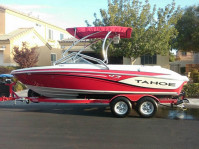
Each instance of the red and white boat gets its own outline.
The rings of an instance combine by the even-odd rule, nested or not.
[[[130,38],[131,36],[132,29],[127,27],[113,26],[107,27],[86,27],[68,28],[67,31],[72,35],[81,40],[79,40],[75,43],[63,54],[63,58],[55,62],[54,66],[40,67],[35,67],[15,70],[11,73],[28,87],[31,91],[40,95],[48,97],[52,97],[65,98],[69,96],[91,96],[97,98],[104,98],[114,96],[120,94],[148,94],[156,96],[162,96],[166,95],[173,96],[179,95],[183,86],[188,80],[188,78],[170,70],[156,66],[127,65],[109,65],[107,55],[109,44],[105,47],[106,40],[109,39],[114,42],[118,42],[120,38]],[[87,39],[100,39],[104,38],[102,49],[104,58],[104,60],[102,60],[85,55],[80,53],[85,49],[83,49],[78,52],[74,52],[68,55],[65,54],[74,46],[81,41]]]
[[[28,97],[25,98],[26,101],[39,102],[79,103],[109,103],[113,114],[118,117],[124,117],[129,114],[130,110],[133,108],[143,117],[151,117],[156,113],[159,103],[169,103],[172,105],[179,105],[188,101],[181,92],[183,86],[188,80],[188,78],[172,71],[158,66],[114,65],[109,65],[107,53],[111,42],[118,43],[120,38],[130,38],[131,36],[132,29],[128,27],[112,26],[106,27],[86,27],[68,28],[67,31],[72,35],[79,39],[67,50],[63,53],[63,57],[54,63],[54,66],[41,67],[37,67],[15,70],[11,73],[29,88]],[[104,60],[102,60],[85,55],[81,53],[84,49],[83,49],[78,52],[74,52],[67,54],[70,49],[81,41],[87,39],[92,39],[94,44],[99,39],[104,39],[102,49]],[[20,99],[12,90],[12,83],[10,87],[12,97],[4,98],[6,97],[0,97],[0,101]],[[110,39],[107,46],[106,45],[106,39]],[[98,39],[95,42],[94,39]]]

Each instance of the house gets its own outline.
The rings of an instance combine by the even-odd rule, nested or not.
[[[156,54],[152,56],[148,54],[146,54],[134,60],[133,66],[134,65],[143,65],[156,66],[156,65],[160,66],[164,68],[170,69],[169,60],[169,56],[165,56],[159,55]],[[123,63],[126,64],[130,64],[132,63],[130,58],[123,58]]]
[[[60,58],[61,58],[62,54],[62,50],[58,41],[63,39],[65,38],[69,38],[72,36],[64,29],[46,22],[39,19],[20,12],[7,8],[3,6],[0,6],[0,60],[0,65],[3,66],[7,66],[16,65],[16,64],[13,60],[13,48],[16,46],[21,47],[23,42],[25,42],[31,47],[38,46],[37,50],[39,54],[39,60],[37,64],[39,66],[51,65],[53,61],[55,61]]]
[[[90,41],[88,40],[83,40],[81,41],[68,52],[69,55],[71,52],[78,52],[85,47],[88,46],[84,51],[81,52],[89,55],[95,53],[93,49],[91,49],[91,47],[87,45],[90,45]],[[62,52],[66,52],[64,51],[71,47],[71,45],[77,41],[79,40],[75,38],[70,38],[68,39],[64,39],[59,41],[59,43],[61,46]]]
[[[186,66],[189,66],[189,64],[194,64],[194,53],[192,52],[187,52],[180,50],[178,50],[176,54],[176,60],[175,62],[171,62],[170,65],[171,70],[172,70],[178,73],[184,74],[186,70]]]

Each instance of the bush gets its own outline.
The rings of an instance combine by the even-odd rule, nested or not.
[[[10,66],[4,67],[6,66],[0,66],[0,74],[10,74],[13,69],[14,71],[17,67]]]
[[[26,68],[35,66],[38,61],[38,57],[39,55],[36,50],[38,48],[36,47],[31,47],[33,48],[28,47],[27,43],[25,42],[22,43],[22,47],[20,50],[19,47],[14,47],[13,50],[14,51],[13,54],[14,55],[13,60],[17,63],[19,64],[20,68]]]
[[[198,99],[199,95],[199,83],[194,83],[190,84],[184,85],[183,89],[185,92],[187,97],[197,97]]]
[[[194,69],[191,71],[191,75],[190,76],[193,81],[193,83],[199,83],[199,73],[197,69]]]

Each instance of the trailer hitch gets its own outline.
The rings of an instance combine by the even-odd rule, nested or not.
[[[174,106],[176,106],[182,109],[183,110],[187,110],[187,109],[184,104],[189,103],[189,100],[185,98],[186,93],[184,92],[182,92],[177,96],[172,99],[174,99],[178,100],[174,103],[171,103],[171,107],[174,108]]]
[[[189,103],[189,100],[185,98],[186,93],[184,92],[182,92],[178,95],[180,96],[177,96],[176,100],[177,98],[177,102],[175,104],[177,105],[185,103]]]

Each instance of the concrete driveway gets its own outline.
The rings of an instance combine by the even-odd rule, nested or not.
[[[24,103],[17,102],[15,105],[13,101],[7,101],[9,102],[0,103],[0,148],[11,149],[15,148],[26,149],[46,149],[44,148],[53,149],[113,149],[173,149],[198,149],[199,143],[198,139],[199,137],[199,108],[190,108],[185,111],[178,109],[174,109],[161,107],[155,117],[147,119],[145,118],[140,118],[133,110],[127,118],[114,118],[108,105],[92,105],[82,104],[78,105],[58,104],[54,103],[48,104],[32,103],[27,105]]]

